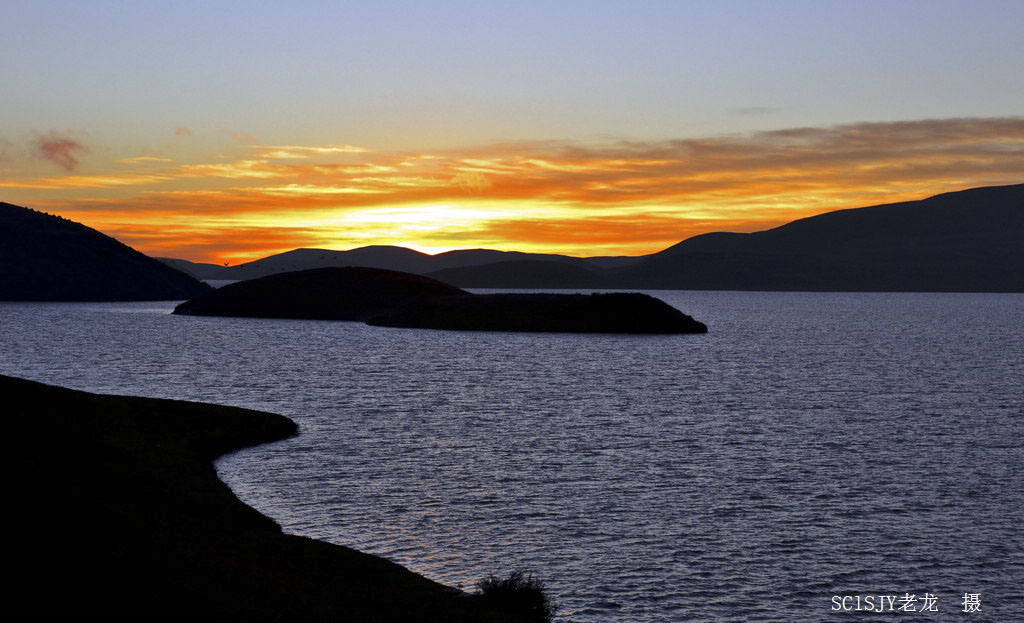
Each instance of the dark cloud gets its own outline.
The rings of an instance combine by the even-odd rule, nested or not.
[[[76,171],[79,163],[77,155],[90,151],[87,147],[68,133],[60,133],[56,131],[51,131],[47,134],[38,136],[33,143],[35,153],[40,157],[70,172]]]

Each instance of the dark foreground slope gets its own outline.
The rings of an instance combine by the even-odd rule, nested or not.
[[[234,283],[196,299],[182,303],[173,312],[177,314],[365,321],[380,326],[465,330],[514,331],[646,333],[704,333],[707,327],[660,300],[641,294],[512,294],[476,295],[423,276],[371,268],[347,267],[318,269],[277,274],[253,280]]]
[[[70,621],[92,614],[105,621],[516,621],[491,610],[481,599],[441,586],[388,561],[329,543],[283,534],[274,522],[241,503],[217,477],[211,461],[218,455],[246,446],[285,438],[297,432],[293,422],[280,416],[242,409],[176,401],[96,395],[0,376],[0,390],[4,394],[13,468],[7,507],[11,521],[7,563],[12,576],[7,585],[10,604],[33,618]]]
[[[208,286],[109,237],[84,225],[55,216],[0,202],[0,300],[43,301],[117,301],[140,300],[180,300],[197,296],[208,290]]]
[[[812,290],[865,291],[933,291],[1024,292],[1024,184],[981,188],[943,194],[923,200],[831,212],[792,222],[771,230],[749,234],[717,233],[692,237],[619,272],[614,280],[622,287],[662,289]]]

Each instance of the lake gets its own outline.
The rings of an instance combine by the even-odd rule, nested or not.
[[[172,303],[0,303],[0,373],[89,391],[216,402],[283,413],[300,423],[299,437],[223,457],[217,471],[239,496],[290,531],[385,556],[434,579],[469,590],[483,576],[525,566],[549,586],[563,621],[784,621],[873,620],[864,610],[892,604],[884,619],[935,621],[1009,621],[1024,613],[1024,544],[1021,533],[1024,469],[1024,294],[649,292],[709,325],[707,335],[657,336],[482,333],[377,328],[355,323],[171,316]],[[964,595],[975,595],[981,611],[965,613]]]

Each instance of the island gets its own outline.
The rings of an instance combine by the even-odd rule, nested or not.
[[[55,620],[74,620],[92,612],[106,621],[207,621],[230,622],[312,621],[432,621],[513,623],[531,620],[502,609],[493,599],[443,586],[384,559],[314,539],[284,534],[275,522],[242,503],[217,476],[212,462],[217,456],[248,446],[282,439],[297,433],[296,424],[285,417],[246,409],[164,399],[98,395],[0,375],[0,389],[6,398],[13,473],[8,501],[10,596],[33,616]]]
[[[707,326],[658,299],[642,293],[553,294],[542,293],[475,294],[469,297],[443,297],[431,299],[414,307],[408,306],[369,318],[368,324],[379,326],[434,329],[533,332],[674,334],[679,333],[707,333]]]
[[[278,274],[228,285],[178,305],[172,313],[185,315],[231,316],[362,321],[375,326],[461,330],[536,332],[677,334],[682,333],[707,333],[707,326],[657,298],[641,293],[604,293],[580,294],[523,293],[475,294],[424,276],[388,270],[361,267],[315,269]]]
[[[444,297],[471,296],[468,292],[426,277],[408,273],[374,268],[346,267],[314,269],[274,274],[264,277],[232,283],[179,304],[172,313],[182,315],[227,316],[365,321],[387,311],[405,306],[413,306],[435,298]]]

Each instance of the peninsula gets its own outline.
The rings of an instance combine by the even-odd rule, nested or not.
[[[14,473],[10,508],[16,525],[10,544],[10,594],[33,614],[55,620],[72,620],[96,612],[106,621],[363,621],[367,622],[430,621],[513,623],[526,620],[498,608],[482,595],[465,593],[436,583],[384,559],[314,539],[284,534],[275,522],[242,503],[217,476],[212,461],[222,453],[295,435],[297,425],[282,416],[244,409],[171,400],[98,395],[0,375],[0,389],[8,401]]]

